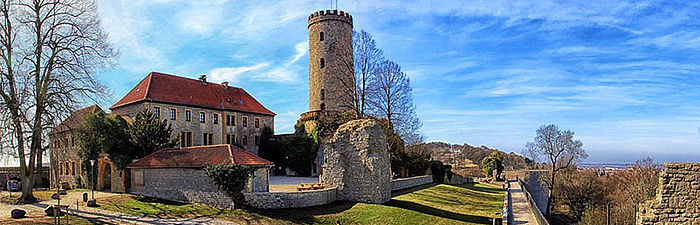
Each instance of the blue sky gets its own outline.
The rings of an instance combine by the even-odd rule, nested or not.
[[[592,162],[629,162],[650,156],[659,161],[700,161],[700,1],[663,2],[659,1],[415,1],[340,1],[338,7],[353,14],[355,28],[367,31],[373,35],[386,57],[399,63],[411,79],[418,114],[424,122],[422,130],[428,140],[489,146],[508,152],[520,152],[527,141],[531,141],[540,125],[553,123],[564,129],[572,129],[583,142]],[[186,1],[155,0],[151,1],[102,1],[100,11],[104,26],[120,55],[119,64],[99,74],[99,78],[112,90],[112,99],[102,105],[106,108],[118,100],[151,71],[165,72],[194,78],[204,73],[215,82],[227,81],[246,90],[277,114],[275,126],[277,133],[290,132],[295,121],[308,107],[307,16],[314,11],[330,8],[329,1]]]

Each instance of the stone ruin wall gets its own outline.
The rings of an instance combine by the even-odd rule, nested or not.
[[[656,198],[645,203],[641,206],[638,215],[637,224],[644,225],[674,225],[679,224],[700,225],[700,163],[666,163],[664,172],[660,175],[659,188]]]
[[[389,153],[387,149],[386,138],[383,128],[374,120],[370,119],[352,120],[342,125],[335,133],[326,145],[327,159],[323,175],[323,182],[328,186],[337,187],[337,199],[340,200],[370,203],[383,203],[390,200],[391,196],[390,168]]]

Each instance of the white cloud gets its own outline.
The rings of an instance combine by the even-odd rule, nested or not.
[[[286,64],[288,65],[292,64],[298,61],[304,56],[307,54],[308,50],[308,41],[304,41],[306,42],[301,42],[295,45],[295,49],[296,53],[291,61],[290,61]]]
[[[269,63],[264,62],[260,63],[250,66],[236,67],[230,67],[216,68],[210,71],[209,73],[211,77],[212,81],[218,82],[222,82],[227,81],[233,83],[238,83],[246,74],[250,77],[254,77],[257,75],[249,74],[248,72],[256,71],[262,68],[269,66]]]

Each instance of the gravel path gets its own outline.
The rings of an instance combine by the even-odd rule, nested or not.
[[[520,184],[516,181],[510,181],[510,186],[511,200],[513,215],[514,224],[528,224],[537,225],[538,223],[527,199],[521,188]]]
[[[78,216],[97,221],[106,224],[127,224],[150,225],[155,224],[159,225],[172,224],[182,224],[186,225],[205,224],[222,225],[235,224],[235,223],[219,219],[202,217],[202,218],[165,219],[137,216],[128,214],[109,211],[87,207],[83,205],[79,206],[77,210],[75,204],[76,200],[82,201],[82,192],[69,192],[68,195],[62,196],[61,202],[64,206],[68,202],[70,212]],[[28,216],[43,216],[43,211],[47,206],[57,204],[57,200],[50,200],[31,204],[19,205],[12,205],[0,203],[0,221],[4,221],[11,220],[10,215],[10,211],[14,209],[22,209],[26,211]],[[113,196],[117,194],[102,192],[95,192],[95,198],[100,198]]]

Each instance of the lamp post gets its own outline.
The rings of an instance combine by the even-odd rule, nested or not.
[[[94,165],[96,160],[92,159],[91,158],[90,163],[93,175],[92,186],[92,199],[95,199],[94,193],[95,187],[95,174]]]

